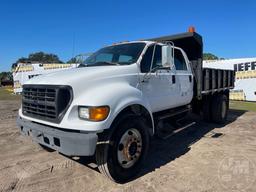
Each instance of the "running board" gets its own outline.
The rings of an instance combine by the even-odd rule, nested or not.
[[[182,131],[187,128],[192,126],[196,124],[196,122],[191,122],[193,123],[190,123],[186,125],[183,127],[179,128],[175,130],[170,134],[165,136],[164,138],[163,136],[163,139],[167,139],[175,134],[176,134]]]
[[[182,125],[178,123],[178,124],[173,125],[169,123],[162,124],[162,128],[160,128],[158,129],[156,134],[159,138],[163,139],[167,139],[172,136],[196,124],[196,122],[191,122],[191,121],[186,124]]]
[[[184,110],[177,111],[174,113],[166,114],[162,116],[159,117],[159,120],[163,120],[168,118],[173,117],[182,113],[190,111],[190,109],[182,109]]]
[[[185,106],[187,107],[182,107],[182,108],[170,110],[169,112],[158,116],[158,120],[162,120],[173,117],[180,114],[191,111],[191,107],[189,106]]]

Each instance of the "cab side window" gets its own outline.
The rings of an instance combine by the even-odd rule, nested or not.
[[[154,46],[149,46],[151,47],[148,47],[141,61],[141,71],[142,73],[146,73],[150,71],[150,70],[152,59],[153,54]]]
[[[187,67],[185,59],[181,51],[177,49],[175,49],[174,52],[174,62],[176,70],[187,70]]]
[[[162,49],[160,45],[156,45],[155,48],[154,57],[153,61],[152,68],[153,69],[160,66],[161,68],[162,64]]]

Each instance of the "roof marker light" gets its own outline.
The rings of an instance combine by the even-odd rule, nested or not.
[[[188,32],[192,32],[191,33],[195,32],[195,27],[193,26],[191,26],[188,28]]]

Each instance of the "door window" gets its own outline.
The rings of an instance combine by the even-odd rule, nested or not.
[[[174,62],[176,70],[187,70],[187,67],[185,59],[181,51],[177,49],[175,49],[174,52]]]
[[[150,71],[151,64],[152,60],[153,50],[154,50],[154,46],[149,46],[151,47],[148,47],[141,61],[141,71],[142,73],[146,73]]]
[[[155,48],[154,57],[153,61],[152,68],[153,69],[157,67],[162,66],[162,47],[160,45],[156,45]]]

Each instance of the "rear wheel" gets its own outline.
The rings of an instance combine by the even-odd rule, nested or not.
[[[222,94],[221,94],[213,97],[212,104],[212,121],[216,123],[225,123],[225,120],[226,122],[229,106],[228,97],[226,95]]]
[[[126,117],[114,127],[111,128],[115,131],[111,134],[103,135],[100,136],[99,140],[102,140],[104,142],[98,142],[96,153],[96,159],[100,172],[112,180],[119,183],[123,183],[128,181],[138,174],[142,167],[148,150],[149,144],[149,136],[148,129],[145,123],[144,124],[144,119],[135,115],[130,115]]]

